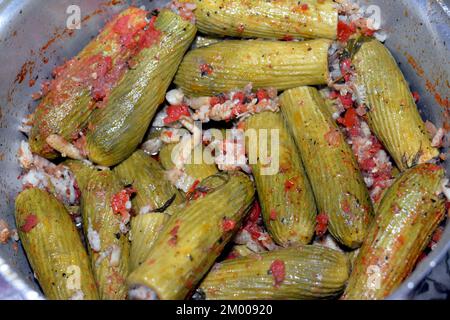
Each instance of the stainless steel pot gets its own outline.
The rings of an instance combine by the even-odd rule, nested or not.
[[[24,138],[17,129],[22,118],[36,107],[30,95],[39,90],[40,84],[50,75],[53,68],[74,55],[95,35],[108,17],[124,8],[131,2],[136,5],[145,5],[147,9],[152,9],[169,2],[159,0],[147,1],[63,0],[0,0],[0,200],[0,219],[4,219],[14,228],[13,210],[15,196],[19,189],[18,176],[20,172],[15,155],[20,141]],[[448,100],[449,84],[449,75],[450,9],[448,0],[362,0],[363,5],[378,5],[381,9],[382,26],[388,33],[386,44],[393,53],[410,83],[413,90],[419,92],[421,96],[420,108],[424,118],[428,119],[438,126],[450,125]],[[20,245],[17,250],[10,244],[0,245],[0,298],[25,299],[35,299],[41,297],[31,270]],[[450,226],[447,227],[441,241],[431,255],[419,265],[415,271],[391,297],[391,299],[405,299],[410,297],[414,289],[448,254],[450,247]],[[81,11],[81,30],[70,30],[66,28],[68,19],[75,11],[68,11],[69,5],[77,5]]]

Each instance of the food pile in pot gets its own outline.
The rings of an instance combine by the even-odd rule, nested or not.
[[[267,1],[263,0],[181,0],[151,12],[132,6],[112,18],[81,52],[54,70],[53,77],[33,96],[40,104],[20,125],[25,137],[18,152],[23,189],[16,198],[15,209],[17,232],[42,291],[50,299],[382,299],[391,295],[440,239],[445,223],[450,193],[442,163],[445,131],[422,119],[416,105],[420,98],[410,87],[384,43],[387,36],[379,27],[379,22],[356,3],[342,0]],[[16,233],[0,220],[0,242],[5,242]]]

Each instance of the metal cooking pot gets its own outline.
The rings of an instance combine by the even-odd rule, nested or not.
[[[16,158],[16,151],[20,142],[24,138],[17,128],[22,118],[33,110],[36,104],[31,98],[32,93],[38,91],[42,82],[50,76],[52,69],[81,50],[98,31],[106,19],[127,6],[131,2],[135,5],[145,5],[148,10],[164,5],[169,1],[113,1],[109,3],[102,0],[0,0],[0,200],[0,218],[5,220],[14,229],[14,199],[20,187],[17,178],[20,173]],[[449,67],[450,17],[449,0],[361,0],[362,5],[378,5],[381,9],[382,28],[389,34],[386,44],[394,55],[414,91],[421,95],[420,109],[424,118],[430,120],[437,126],[450,125],[448,100],[449,84]],[[42,299],[39,288],[20,245],[15,249],[11,242],[5,245],[0,245],[0,299]],[[443,260],[449,259],[450,239],[450,228],[448,224],[442,239],[432,254],[419,265],[414,272],[390,298],[395,299],[405,299],[413,297],[414,290],[423,279],[436,269]],[[73,22],[70,18],[77,10],[70,5],[78,5],[82,18],[80,31],[67,29],[67,23]],[[450,169],[448,161],[445,166]]]

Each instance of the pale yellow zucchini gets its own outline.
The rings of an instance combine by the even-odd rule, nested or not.
[[[439,150],[431,146],[431,141],[407,83],[395,60],[387,48],[377,40],[364,41],[356,53],[352,61],[355,67],[356,77],[355,84],[364,87],[368,110],[367,117],[368,123],[374,133],[385,146],[401,171],[418,164],[424,163],[439,155]]]
[[[261,206],[264,223],[273,239],[278,244],[285,247],[300,244],[307,244],[311,241],[315,231],[317,209],[311,186],[305,172],[299,152],[284,121],[282,113],[265,112],[251,116],[245,123],[246,131],[254,131],[258,138],[258,142],[250,141],[246,143],[247,154],[257,153],[259,160],[251,166]],[[272,158],[277,157],[277,162],[273,161],[268,165],[268,158],[264,159],[262,155]],[[277,164],[276,171],[272,172],[266,169]],[[275,146],[273,139],[277,136],[279,143]],[[267,142],[262,142],[263,136],[267,137]]]
[[[181,0],[181,2],[187,2],[196,4],[195,16],[198,29],[205,34],[246,38],[274,38],[278,39],[311,38],[322,38],[335,39],[337,35],[338,11],[336,4],[330,0],[305,0],[301,1],[283,0],[272,1],[260,0]]]
[[[312,186],[319,212],[326,215],[329,221],[328,228],[332,235],[342,244],[350,248],[356,248],[360,246],[366,235],[372,216],[372,206],[369,194],[352,151],[331,115],[323,100],[316,89],[311,87],[301,87],[284,92],[281,98],[281,109],[301,154],[306,171]]]
[[[33,188],[22,191],[16,199],[16,221],[21,241],[33,270],[46,297],[53,300],[81,299],[92,300],[98,299],[97,289],[89,262],[89,258],[82,243],[77,230],[66,209],[54,196],[43,190]]]
[[[230,91],[237,88],[242,88],[252,82],[254,89],[273,87],[279,90],[294,88],[303,85],[319,85],[327,83],[328,71],[328,51],[331,41],[323,39],[300,42],[265,41],[257,40],[228,40],[190,51],[185,57],[181,64],[174,82],[188,95],[195,96],[209,96]]]
[[[124,232],[123,218],[120,214],[116,214],[112,208],[112,200],[114,195],[118,193],[123,189],[122,185],[116,175],[110,171],[94,172],[86,188],[82,195],[82,211],[85,235],[88,240],[88,245],[92,267],[99,291],[101,300],[118,300],[125,299],[127,294],[125,282],[128,273],[129,251],[130,246],[128,237]]]
[[[444,170],[440,167],[433,164],[422,164],[404,172],[388,190],[384,196],[377,210],[375,219],[353,265],[353,270],[343,297],[350,300],[355,299],[384,299],[392,293],[412,271],[419,257],[430,241],[433,232],[445,216],[445,198],[441,193]]]
[[[143,150],[138,150],[129,158],[118,166],[114,168],[114,171],[125,185],[132,185],[136,192],[132,200],[133,209],[136,215],[131,220],[131,231],[130,268],[130,272],[135,269],[144,262],[152,246],[160,231],[169,217],[165,212],[167,207],[180,203],[182,199],[178,191],[165,178],[165,172],[160,163],[147,154]]]
[[[103,108],[95,110],[90,119],[92,129],[88,131],[86,136],[87,142],[86,148],[91,161],[104,166],[113,166],[128,158],[142,141],[153,117],[159,105],[164,101],[165,93],[171,82],[186,51],[195,37],[196,29],[194,25],[169,10],[164,9],[159,14],[154,25],[160,34],[155,44],[142,50],[133,60],[135,64],[132,69],[128,70],[111,93],[106,104]]]
[[[237,172],[228,174],[222,174],[209,178],[209,180],[217,180],[216,187],[207,195],[189,203],[181,210],[173,215],[153,246],[145,262],[128,276],[128,282],[130,290],[129,294],[131,299],[184,299],[201,279],[212,265],[239,226],[254,198],[254,188],[252,182],[246,175]]]
[[[338,296],[343,290],[350,273],[350,263],[345,254],[325,247],[312,245],[301,245],[297,247],[250,255],[246,257],[227,260],[216,265],[208,274],[201,284],[198,291],[202,293],[207,300],[255,300],[278,299],[302,300],[311,299],[329,299]]]

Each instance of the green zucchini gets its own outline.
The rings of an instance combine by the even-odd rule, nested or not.
[[[391,294],[411,272],[421,254],[429,242],[434,231],[445,216],[445,200],[441,192],[442,181],[445,174],[442,168],[433,164],[423,164],[408,170],[402,174],[385,194],[377,210],[375,219],[362,246],[354,264],[353,270],[343,297],[350,300],[355,299],[383,299]]]
[[[282,246],[287,246],[310,243],[315,231],[317,209],[311,186],[305,172],[299,152],[287,128],[281,113],[265,112],[251,116],[245,123],[245,129],[257,135],[259,141],[250,141],[245,145],[250,158],[252,153],[259,156],[258,160],[251,166],[261,206],[263,219],[268,231],[276,243]],[[268,165],[262,155],[277,159],[278,169],[274,172],[265,172],[266,168],[276,165],[273,161]],[[278,145],[273,145],[273,134],[278,134]],[[267,142],[263,145],[262,134],[266,134]],[[278,152],[274,154],[269,154],[269,150],[273,152],[277,148]],[[260,150],[263,146],[267,150]]]
[[[45,295],[48,299],[55,300],[79,299],[94,300],[98,299],[98,292],[89,262],[89,259],[75,226],[63,204],[58,201],[54,196],[43,190],[32,188],[21,192],[16,199],[15,205],[16,211],[16,222],[21,241],[33,270]]]
[[[129,275],[128,280],[130,291],[130,298],[184,299],[201,279],[212,265],[239,226],[253,201],[254,195],[254,188],[250,179],[242,173],[237,172],[228,174],[219,174],[208,179],[215,180],[217,185],[212,191],[203,197],[189,203],[184,208],[173,215],[170,219],[153,246],[145,263]]]
[[[371,129],[387,149],[401,171],[418,164],[424,163],[439,155],[438,149],[433,147],[423,121],[419,113],[408,85],[394,58],[385,46],[377,40],[373,39],[362,43],[352,61],[355,68],[356,77],[355,84],[364,87],[366,98],[366,105],[368,109],[367,120]]]
[[[196,4],[195,14],[197,28],[203,33],[212,35],[248,38],[274,38],[278,39],[309,38],[320,38],[337,39],[338,10],[336,4],[330,0],[304,0],[300,2],[289,0],[268,1],[264,0],[251,0],[247,1],[237,0],[183,0],[180,2],[187,2]]]
[[[51,159],[56,158],[59,154],[47,144],[47,138],[53,134],[59,135],[71,143],[88,123],[90,117],[95,108],[95,102],[91,93],[90,82],[84,79],[94,73],[106,66],[106,58],[111,58],[112,69],[132,58],[133,51],[121,45],[123,36],[134,34],[146,25],[146,10],[130,7],[111,20],[97,37],[88,44],[77,56],[66,63],[51,84],[50,89],[36,109],[29,141],[32,152]],[[119,23],[127,19],[128,29],[123,28],[121,32],[126,34],[121,34],[116,30]]]
[[[288,248],[252,255],[246,257],[227,260],[216,265],[207,275],[200,285],[198,292],[202,293],[207,300],[247,300],[286,299],[293,300],[326,299],[335,298],[343,291],[350,272],[350,264],[345,254],[325,247],[312,245],[301,245],[292,248]]]
[[[127,294],[125,281],[128,274],[129,252],[130,245],[127,235],[124,233],[122,216],[114,212],[112,206],[112,202],[114,195],[118,194],[123,188],[117,176],[112,171],[101,171],[93,174],[86,187],[85,191],[82,195],[81,202],[85,236],[88,240],[88,245],[92,267],[99,291],[101,300],[118,300],[125,299]]]
[[[93,128],[87,132],[87,150],[90,160],[104,166],[113,166],[128,158],[143,139],[150,123],[158,107],[164,100],[165,94],[180,63],[184,54],[195,37],[196,27],[169,10],[162,10],[156,20],[155,27],[161,34],[156,44],[143,50],[134,58],[136,65],[127,72],[111,93],[107,102],[103,108],[95,110],[90,120]]]
[[[329,229],[332,235],[342,244],[353,249],[359,247],[366,235],[368,227],[372,217],[372,204],[365,184],[352,151],[316,89],[311,87],[301,87],[284,92],[281,97],[281,109],[301,154],[306,171],[312,186],[319,212],[327,215],[329,222]]]
[[[167,206],[172,206],[180,203],[182,199],[178,191],[165,178],[164,171],[161,164],[148,155],[143,150],[138,150],[129,158],[114,169],[114,171],[121,180],[124,185],[132,185],[136,192],[136,194],[132,200],[133,209],[136,215],[131,221],[131,237],[132,239],[130,253],[130,271],[132,271],[144,262],[151,247],[163,226],[169,217],[165,212]]]
[[[190,51],[185,57],[175,78],[175,82],[188,96],[211,96],[239,88],[243,88],[251,82],[254,89],[273,87],[279,90],[294,88],[303,85],[319,85],[327,83],[328,71],[328,51],[331,41],[323,39],[309,41],[297,42],[265,41],[259,40],[228,40]]]

